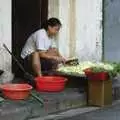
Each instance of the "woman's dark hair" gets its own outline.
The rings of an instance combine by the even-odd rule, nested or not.
[[[59,19],[55,18],[51,18],[49,19],[42,24],[41,28],[44,28],[46,31],[48,28],[48,26],[54,27],[55,26],[61,26],[62,25]]]

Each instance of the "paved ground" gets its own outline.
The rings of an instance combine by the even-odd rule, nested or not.
[[[79,115],[87,112],[94,111],[100,108],[94,107],[85,107],[83,108],[79,108],[70,110],[56,114],[53,114],[45,117],[37,118],[29,119],[32,120],[65,120],[69,118],[67,117],[73,118]]]
[[[113,105],[109,107],[103,108],[99,109],[101,108],[90,107],[82,108],[71,110],[61,113],[53,115],[50,115],[43,118],[31,119],[29,120],[120,120],[120,101],[116,101]]]
[[[70,89],[65,89],[65,91],[57,93],[41,93],[33,91],[31,92],[39,98],[41,98],[44,102],[44,106],[40,106],[42,105],[37,100],[32,97],[30,97],[26,100],[16,101],[5,99],[1,97],[0,101],[0,120],[29,120],[30,118],[42,117],[46,116],[50,114],[56,113],[70,109],[72,109],[78,107],[86,106],[86,94],[84,93],[80,93],[78,89],[73,89],[74,88]],[[40,119],[41,120],[40,118],[38,120]]]
[[[73,117],[66,119],[61,119],[64,120],[120,120],[120,104],[118,105],[116,105],[116,106],[105,109],[98,110],[93,112],[83,114]]]

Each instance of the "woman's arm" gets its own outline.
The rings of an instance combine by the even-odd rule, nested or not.
[[[41,58],[52,59],[54,59],[54,56],[49,53],[50,52],[44,51],[39,51],[39,54]]]
[[[58,50],[57,48],[51,48],[47,51],[54,56],[62,57],[62,56]]]
[[[39,54],[41,58],[49,59],[58,61],[59,62],[64,62],[64,61],[63,57],[56,55],[55,55],[48,51],[39,51]]]

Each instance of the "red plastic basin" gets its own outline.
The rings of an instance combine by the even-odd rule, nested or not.
[[[109,79],[109,75],[108,72],[96,72],[98,73],[92,72],[93,71],[89,68],[85,70],[84,71],[89,80],[94,80],[98,81],[96,80],[100,81],[98,80],[104,81]]]
[[[42,76],[44,77],[39,77],[35,78],[36,83],[36,87],[37,91],[42,92],[59,92],[64,90],[66,83],[67,79],[63,77],[53,76]]]
[[[2,92],[4,96],[5,97],[9,99],[16,100],[20,100],[25,99],[29,96],[32,89],[32,88],[33,87],[28,84],[3,84],[5,85],[1,85],[0,87],[2,90]]]
[[[93,73],[89,75],[88,76],[89,80],[98,80],[105,81],[109,79],[109,76],[107,72],[100,72],[96,73]]]

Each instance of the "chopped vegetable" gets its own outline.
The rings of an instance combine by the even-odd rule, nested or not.
[[[72,73],[73,75],[74,73],[77,74],[84,75],[84,71],[83,70],[90,67],[94,66],[94,64],[90,62],[83,62],[78,65],[74,66],[63,66],[58,69],[58,71],[70,74]]]
[[[78,64],[80,65],[72,66],[63,66],[58,69],[58,71],[63,72],[67,74],[75,74],[84,75],[85,74],[84,71],[85,69],[90,68],[94,68],[94,71],[98,72],[103,71],[101,72],[105,71],[108,72],[110,77],[114,77],[118,74],[120,74],[120,63],[95,63],[87,61],[88,62],[82,62]]]

